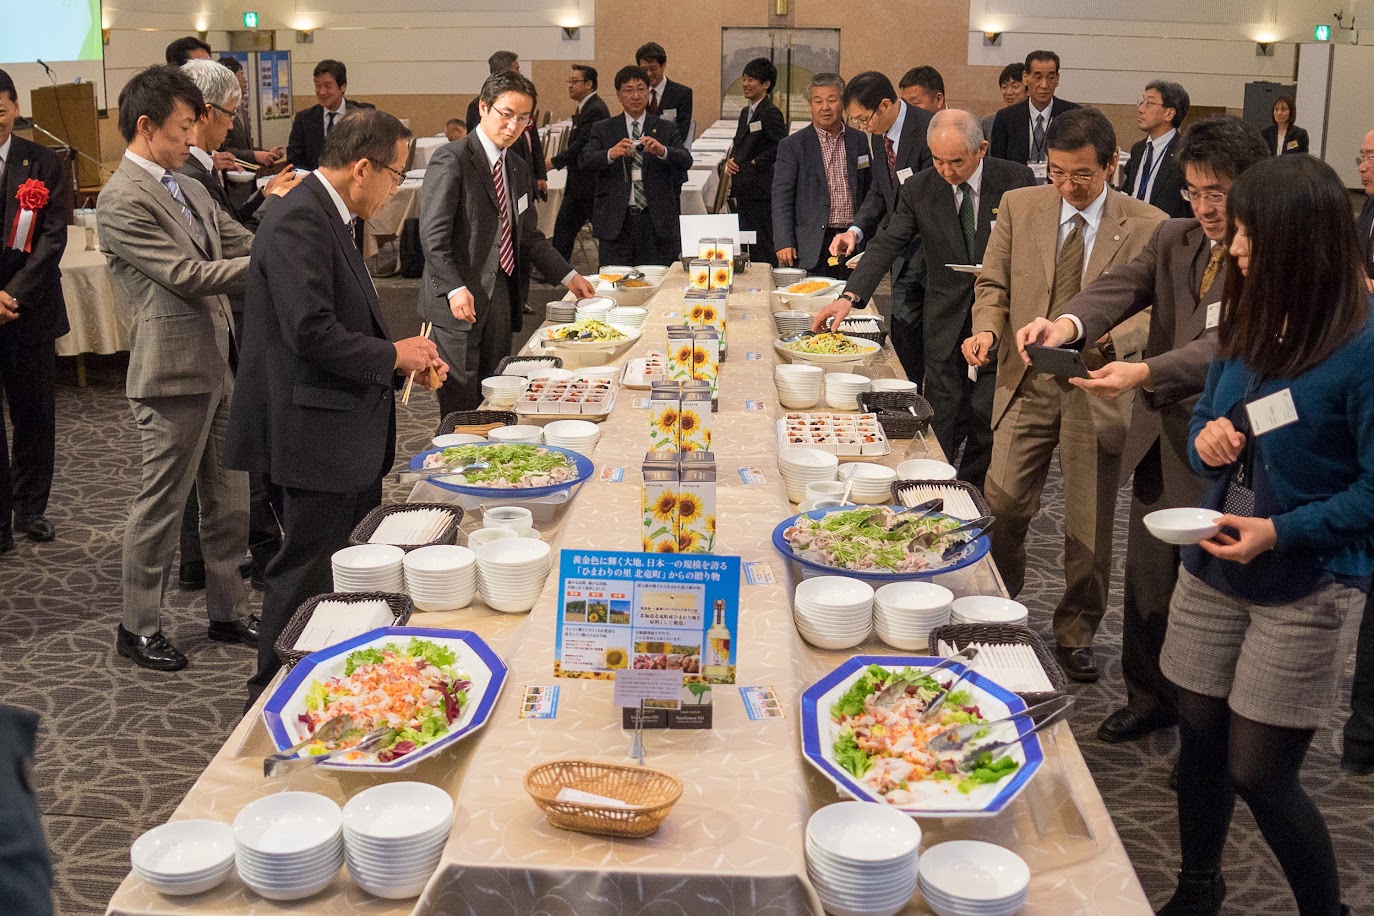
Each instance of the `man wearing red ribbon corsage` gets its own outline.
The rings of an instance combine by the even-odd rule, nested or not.
[[[67,227],[56,204],[68,194],[68,177],[58,157],[47,148],[11,134],[20,109],[14,83],[6,72],[0,69],[0,384],[14,431],[12,456],[0,421],[0,555],[13,549],[16,532],[38,542],[54,539],[55,529],[45,516],[54,470],[55,442],[55,340],[69,331],[59,266],[67,241]]]

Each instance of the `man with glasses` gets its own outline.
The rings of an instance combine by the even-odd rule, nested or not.
[[[524,158],[509,153],[531,121],[538,94],[533,84],[515,70],[502,70],[488,77],[479,96],[480,121],[464,140],[441,146],[430,159],[421,193],[420,234],[425,259],[418,304],[419,315],[433,323],[433,334],[441,355],[450,366],[448,379],[437,394],[441,414],[475,409],[482,401],[480,380],[495,374],[496,365],[511,352],[513,332],[522,327],[522,295],[533,263],[545,277],[557,277],[578,296],[592,296],[594,288],[570,266],[538,229],[532,175]]]
[[[592,229],[598,241],[601,264],[671,264],[680,256],[680,189],[692,164],[692,156],[684,147],[676,125],[671,120],[648,113],[650,77],[641,66],[625,66],[616,73],[615,86],[624,114],[601,121],[592,127],[590,139],[580,157],[580,167],[596,179]]]
[[[1187,185],[1178,196],[1190,205],[1193,217],[1164,221],[1136,259],[1088,284],[1056,321],[1038,316],[1016,334],[1017,345],[1023,354],[1027,345],[1062,346],[1098,338],[1112,326],[1150,309],[1149,336],[1140,362],[1113,361],[1090,373],[1090,378],[1069,380],[1079,389],[1108,403],[1136,391],[1129,431],[1122,451],[1117,484],[1133,479],[1125,564],[1122,663],[1127,702],[1103,721],[1097,735],[1109,744],[1134,740],[1178,722],[1175,690],[1159,670],[1159,658],[1166,630],[1169,603],[1177,577],[1181,550],[1149,535],[1142,521],[1147,513],[1163,509],[1200,505],[1210,483],[1190,468],[1187,451],[1190,419],[1217,347],[1216,331],[1226,274],[1227,193],[1239,174],[1267,157],[1267,145],[1256,131],[1237,118],[1217,118],[1195,124],[1173,145]]]
[[[1358,236],[1363,249],[1368,288],[1371,294],[1374,294],[1374,129],[1364,137],[1356,159],[1356,164],[1366,199],[1357,220]]]
[[[548,169],[567,169],[564,194],[556,220],[552,245],[565,259],[570,260],[577,234],[592,217],[595,177],[582,172],[579,159],[589,140],[592,125],[609,117],[608,105],[597,95],[598,81],[597,69],[589,65],[572,65],[567,81],[568,95],[576,104],[571,131],[563,150],[547,162]]]
[[[1024,83],[1028,93],[1027,101],[1005,107],[995,115],[990,140],[990,156],[1028,164],[1040,179],[1044,180],[1047,157],[1046,132],[1053,119],[1080,106],[1056,96],[1060,75],[1060,59],[1054,51],[1036,50],[1026,56]]]
[[[1107,185],[1117,163],[1117,138],[1108,119],[1096,109],[1084,108],[1058,115],[1045,133],[1049,185],[1006,192],[975,288],[971,336],[961,345],[967,365],[982,368],[996,356],[997,370],[992,419],[995,440],[984,492],[991,512],[999,520],[990,533],[994,559],[1013,597],[1026,581],[1026,531],[1040,507],[1040,494],[1057,447],[1065,494],[1064,595],[1053,611],[1058,661],[1072,679],[1090,683],[1100,676],[1091,643],[1106,608],[1119,461],[1131,408],[1129,394],[1111,401],[1091,397],[1064,378],[1039,374],[1028,367],[1016,347],[1015,332],[1037,317],[1059,318],[1081,288],[1109,271],[1125,266],[1145,246],[1164,213]],[[1118,360],[1137,360],[1145,342],[1149,315],[1139,315],[1091,337],[1082,351],[1083,364],[1093,370]]]
[[[1137,106],[1136,124],[1147,135],[1132,147],[1120,190],[1157,207],[1173,218],[1192,218],[1193,212],[1180,193],[1184,184],[1182,170],[1176,158],[1180,126],[1188,113],[1190,101],[1187,91],[1179,83],[1163,80],[1149,82]]]
[[[685,146],[691,142],[691,125],[693,114],[693,90],[686,85],[669,80],[666,75],[667,55],[662,45],[651,41],[640,46],[635,53],[635,63],[647,74],[647,110],[651,115],[675,122],[679,141]]]

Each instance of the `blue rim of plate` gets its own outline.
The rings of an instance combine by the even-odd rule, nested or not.
[[[491,670],[491,681],[473,708],[471,719],[464,725],[412,753],[387,763],[354,764],[326,761],[320,767],[361,771],[386,771],[403,769],[438,752],[485,725],[490,717],[507,678],[508,668],[480,636],[471,631],[434,628],[393,626],[374,629],[346,641],[310,654],[297,663],[273,692],[264,706],[262,716],[277,752],[297,744],[291,737],[281,716],[283,708],[309,680],[313,680],[315,667],[377,640],[413,637],[462,641]]]
[[[434,478],[426,482],[438,487],[471,496],[485,498],[498,498],[515,500],[544,497],[576,487],[591,477],[594,472],[593,462],[579,453],[552,445],[540,444],[538,447],[563,454],[573,459],[578,476],[573,480],[549,486],[526,488],[498,488],[474,486],[449,482]],[[445,450],[438,448],[430,448],[414,456],[409,463],[409,470],[421,470],[426,456]],[[485,443],[471,443],[475,447],[480,448],[520,443],[489,442]]]
[[[826,759],[820,745],[819,718],[823,712],[816,707],[820,697],[861,669],[875,664],[890,670],[906,667],[927,668],[945,661],[943,657],[870,655],[851,657],[805,690],[800,698],[803,755],[834,782],[861,801],[884,804],[847,771]],[[914,817],[965,817],[1000,813],[1020,792],[1044,762],[1044,752],[1037,735],[1022,742],[1025,761],[1009,779],[999,785],[999,791],[984,807],[977,809],[959,809],[939,808],[912,810],[891,805],[895,809]],[[1020,696],[975,671],[970,671],[965,680],[1008,705],[1008,715],[1025,710],[1028,706]],[[1034,725],[1027,717],[1015,721],[1017,735],[1027,733]],[[957,675],[966,669],[962,664],[956,663],[947,668]],[[829,719],[829,710],[823,713]]]
[[[799,556],[787,541],[783,533],[803,516],[817,520],[833,512],[855,511],[854,507],[839,506],[813,510],[789,517],[775,527],[772,538],[775,548],[785,557],[796,562],[806,568],[830,575],[838,575],[884,582],[895,582],[929,578],[961,569],[981,560],[990,551],[990,542],[987,536],[980,534],[960,556],[948,565],[936,569],[900,573],[884,571],[855,570],[822,564]],[[935,512],[931,517],[943,516],[962,523],[966,520]],[[895,510],[906,510],[904,506],[887,506]],[[865,505],[856,508],[871,508]]]

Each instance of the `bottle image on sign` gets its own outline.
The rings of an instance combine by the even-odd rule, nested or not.
[[[704,659],[703,676],[707,678],[725,678],[729,676],[729,663],[731,634],[724,622],[725,600],[717,599],[714,605],[714,622],[707,632],[707,644]]]

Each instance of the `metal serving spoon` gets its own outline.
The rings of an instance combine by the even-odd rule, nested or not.
[[[343,713],[324,722],[312,733],[296,744],[277,753],[273,757],[289,758],[295,756],[306,746],[317,740],[328,742],[336,740],[353,727],[353,717],[347,713]]]
[[[414,470],[404,469],[397,472],[395,478],[398,483],[411,483],[440,477],[455,476],[465,474],[470,471],[485,470],[491,466],[486,462],[475,462],[458,468],[440,467]]]

